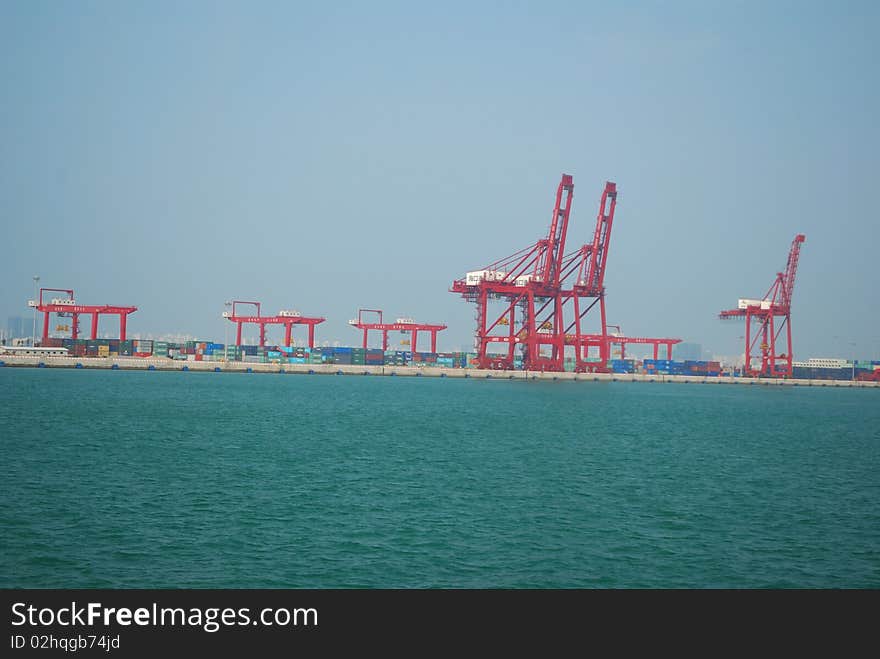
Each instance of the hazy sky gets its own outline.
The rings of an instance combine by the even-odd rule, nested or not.
[[[52,2],[0,1],[0,324],[10,315],[27,315],[34,273],[48,286],[74,288],[81,303],[134,304],[129,332],[182,332],[223,341],[223,301],[261,299],[268,314],[287,307],[326,317],[317,339],[357,343],[358,333],[346,324],[360,306],[449,324],[439,349],[451,350],[472,345],[474,307],[448,291],[452,280],[533,242],[546,233],[561,172],[575,176],[570,246],[590,240],[604,181],[617,181],[619,197],[607,273],[609,320],[631,335],[678,336],[725,355],[741,352],[742,323],[722,323],[716,313],[742,297],[762,297],[784,263],[794,234],[806,233],[794,302],[795,355],[880,357],[877,262],[880,251],[876,196],[880,177],[879,4],[874,2],[510,2],[482,3]]]

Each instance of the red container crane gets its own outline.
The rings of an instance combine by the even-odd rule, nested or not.
[[[388,351],[388,331],[398,331],[411,334],[410,347],[412,352],[417,352],[417,339],[419,331],[430,333],[431,341],[431,352],[436,353],[437,333],[448,328],[443,324],[428,324],[418,323],[409,318],[397,318],[394,323],[383,323],[383,310],[359,309],[357,319],[350,320],[349,324],[363,331],[363,348],[367,349],[368,337],[368,332],[372,330],[382,332],[382,340],[383,350]],[[378,322],[366,322],[362,316],[366,313],[378,314]]]
[[[292,326],[297,325],[308,325],[308,344],[309,348],[314,348],[314,336],[315,326],[325,321],[324,317],[305,317],[299,311],[291,310],[282,310],[275,316],[261,316],[261,302],[243,301],[234,300],[232,304],[232,312],[223,312],[223,317],[237,324],[236,339],[236,345],[242,345],[242,326],[246,323],[259,325],[260,331],[259,346],[265,347],[265,334],[266,326],[276,324],[283,325],[285,329],[284,346],[291,346]],[[256,310],[256,315],[238,315],[237,305],[244,305],[253,306]]]
[[[791,305],[801,246],[805,240],[804,234],[797,234],[792,242],[785,271],[777,273],[776,278],[765,296],[760,299],[739,299],[738,308],[721,311],[719,315],[721,319],[738,319],[745,318],[745,357],[744,374],[750,376],[791,377],[793,359],[791,321]],[[758,326],[754,336],[750,335],[753,321]],[[753,366],[753,360],[760,359],[760,366]],[[779,340],[784,328],[786,330],[785,339]],[[777,354],[777,350],[780,346],[784,349]],[[756,345],[760,338],[760,345]]]
[[[91,317],[91,328],[90,339],[97,339],[98,324],[100,315],[118,315],[120,326],[119,341],[126,341],[126,335],[127,315],[137,311],[137,307],[131,306],[103,305],[81,305],[76,303],[73,289],[40,288],[39,300],[28,300],[28,306],[36,309],[44,314],[41,344],[45,345],[49,338],[49,313],[55,313],[62,317],[71,316],[71,338],[79,339],[79,315],[88,313]],[[43,299],[44,292],[65,293],[66,297],[53,298],[47,302]]]
[[[568,253],[566,247],[574,186],[572,176],[564,173],[558,186],[548,236],[506,258],[496,261],[453,282],[450,290],[475,303],[477,324],[476,337],[477,365],[481,368],[514,369],[515,350],[520,347],[525,370],[563,371],[566,346],[574,346],[575,372],[606,371],[610,352],[610,344],[606,321],[604,281],[617,198],[616,183],[607,181],[601,196],[595,229],[591,241]],[[584,327],[586,314],[599,306],[599,333],[586,333]],[[500,314],[490,314],[489,303],[501,299],[504,305]],[[679,339],[632,339],[627,342],[644,342],[677,343]],[[506,345],[505,353],[489,353],[488,348],[493,342]],[[588,361],[589,351],[594,348],[598,351],[599,361]],[[551,354],[542,355],[542,348],[548,348]]]

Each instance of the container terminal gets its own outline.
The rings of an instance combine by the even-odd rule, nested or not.
[[[796,235],[791,245],[785,270],[778,273],[763,298],[741,298],[736,308],[720,312],[719,318],[745,323],[745,345],[742,363],[729,365],[707,360],[673,360],[673,347],[681,342],[680,338],[627,336],[607,325],[605,279],[618,194],[616,182],[605,182],[591,241],[567,248],[574,189],[573,176],[561,175],[546,237],[453,280],[449,290],[475,306],[474,352],[437,352],[437,337],[446,324],[417,322],[408,317],[385,323],[382,309],[360,309],[349,325],[363,333],[360,347],[317,347],[315,330],[326,318],[286,308],[273,315],[263,315],[260,301],[229,301],[222,317],[235,325],[235,344],[222,344],[207,340],[177,342],[127,338],[128,316],[138,310],[135,305],[79,304],[72,289],[44,288],[27,305],[43,316],[41,340],[35,345],[0,345],[0,366],[131,368],[154,370],[335,373],[513,378],[677,381],[733,381],[880,385],[880,361],[852,361],[828,359],[794,360],[791,315],[794,286],[804,234]],[[118,316],[119,338],[98,338],[98,322],[101,315]],[[626,359],[626,345],[645,345],[653,347],[653,359]],[[266,330],[269,325],[282,325],[285,334],[281,345],[267,345]],[[258,325],[260,338],[256,346],[242,343],[243,325]],[[400,343],[408,350],[389,350],[389,332],[406,336]],[[382,348],[368,348],[368,333],[380,332]],[[305,325],[308,337],[294,346],[293,329]],[[89,337],[81,338],[80,315],[90,318]],[[419,334],[427,334],[430,352],[418,351]],[[50,332],[52,315],[57,319],[54,335]]]
[[[679,373],[679,369],[637,370],[630,372],[613,371],[578,373],[573,370],[563,372],[483,369],[472,366],[465,368],[445,365],[438,362],[411,362],[404,364],[347,363],[344,357],[339,362],[303,363],[268,358],[264,361],[179,360],[157,357],[87,357],[71,358],[65,348],[23,347],[14,354],[0,354],[0,367],[17,367],[192,372],[213,373],[223,372],[322,375],[460,378],[536,381],[681,383],[751,385],[880,388],[880,380],[859,378],[851,379],[822,377],[822,379],[791,378],[736,377],[726,374],[715,375]]]

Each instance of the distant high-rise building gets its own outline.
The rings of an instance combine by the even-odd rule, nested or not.
[[[688,360],[699,361],[704,359],[703,352],[701,344],[695,343],[680,343],[673,346],[673,359],[680,361]]]
[[[7,336],[10,338],[20,338],[30,334],[31,326],[26,324],[25,319],[19,316],[9,316],[7,324]]]

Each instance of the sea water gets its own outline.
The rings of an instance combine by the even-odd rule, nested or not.
[[[880,587],[880,390],[611,382],[561,382],[274,374],[62,370],[0,367],[0,587],[221,588],[627,588]]]

